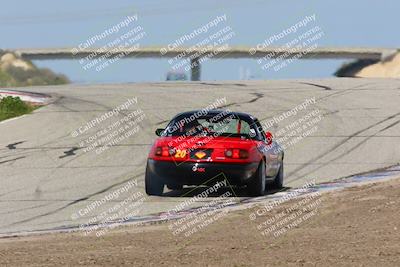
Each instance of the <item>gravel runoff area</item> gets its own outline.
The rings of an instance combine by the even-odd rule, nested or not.
[[[273,208],[270,212],[265,212],[265,207],[255,207],[245,210],[231,212],[193,234],[187,237],[173,234],[170,229],[173,222],[168,222],[145,226],[126,226],[114,229],[100,237],[93,236],[85,236],[81,233],[62,233],[0,239],[0,266],[43,266],[66,265],[118,266],[122,265],[147,266],[179,266],[183,265],[198,266],[397,266],[400,261],[400,215],[399,211],[400,197],[400,178],[318,195],[307,200],[292,199]],[[279,230],[267,231],[268,227],[276,226],[285,219],[303,210],[300,221],[295,218]],[[251,220],[253,214],[258,214],[255,219]]]

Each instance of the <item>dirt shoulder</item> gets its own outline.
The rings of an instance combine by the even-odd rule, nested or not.
[[[44,235],[27,237],[0,239],[0,266],[96,265],[100,266],[123,265],[133,265],[138,266],[155,265],[175,266],[179,265],[212,266],[396,266],[400,261],[400,178],[386,182],[366,185],[320,196],[305,201],[293,200],[276,207],[265,215],[257,216],[256,220],[249,220],[252,214],[263,214],[261,207],[230,213],[185,239],[184,235],[173,235],[169,228],[170,223],[148,226],[136,227],[128,226],[112,230],[103,236],[85,236],[81,233]],[[271,231],[271,226],[303,210],[302,221],[295,218],[283,227],[287,231]],[[291,211],[273,222],[284,211]],[[261,225],[269,227],[262,229]],[[295,224],[296,219],[300,224]]]

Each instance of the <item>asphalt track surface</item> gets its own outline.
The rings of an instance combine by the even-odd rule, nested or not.
[[[74,85],[22,88],[29,91],[48,94],[54,97],[54,102],[28,115],[0,123],[0,234],[49,229],[86,223],[90,218],[108,210],[137,191],[144,193],[144,173],[147,154],[155,137],[154,130],[165,125],[178,112],[203,108],[221,98],[226,98],[226,108],[236,111],[248,112],[263,120],[278,116],[314,96],[317,102],[300,113],[281,122],[272,132],[276,131],[297,120],[309,111],[318,109],[323,116],[316,131],[285,150],[285,187],[298,187],[313,179],[319,182],[328,181],[358,173],[398,164],[400,160],[400,80],[388,79],[341,79],[269,81],[254,81],[124,84],[100,85]],[[136,133],[99,154],[94,150],[85,152],[79,143],[139,108],[144,111],[145,117]],[[191,194],[182,197],[189,189],[180,191],[168,192],[162,197],[147,197],[139,212],[138,217],[169,210],[183,202]],[[139,103],[130,106],[128,110],[101,123],[86,132],[75,137],[71,135],[75,130],[136,96]],[[84,216],[73,216],[84,208],[134,180],[138,181],[138,186],[115,199],[107,202]],[[208,198],[194,205],[203,205],[214,198]],[[246,196],[238,189],[237,193],[241,198]]]

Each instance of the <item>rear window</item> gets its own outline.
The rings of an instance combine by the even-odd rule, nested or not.
[[[257,133],[255,129],[257,125],[251,125],[251,121],[240,117],[234,114],[221,112],[222,113],[203,115],[198,116],[194,114],[190,114],[185,116],[181,116],[171,121],[164,132],[163,136],[213,136],[215,137],[220,136],[239,137],[255,139]]]

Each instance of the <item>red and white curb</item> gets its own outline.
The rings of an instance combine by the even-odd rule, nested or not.
[[[45,105],[49,103],[50,102],[52,98],[49,96],[44,94],[36,93],[21,91],[1,90],[0,91],[0,99],[10,96],[15,97],[19,97],[22,101],[27,102],[33,105]]]

